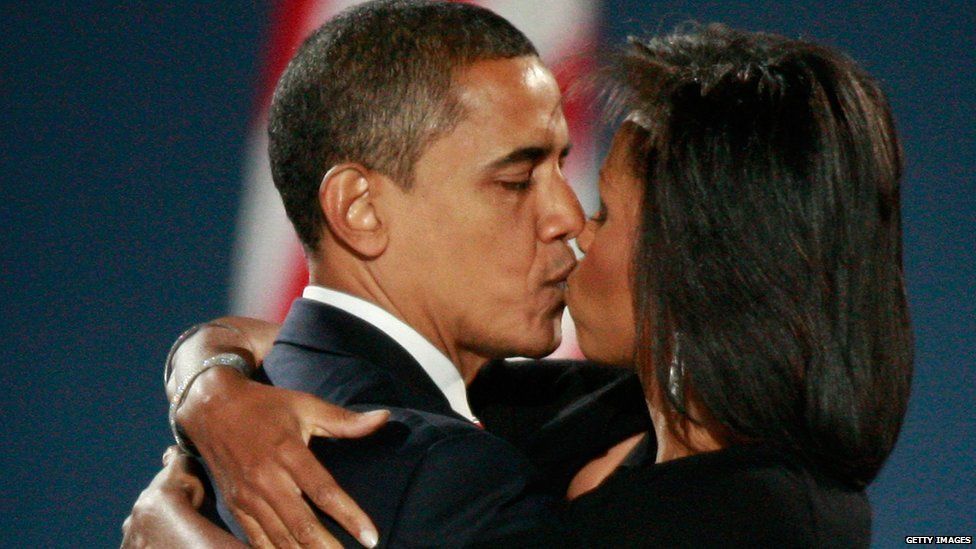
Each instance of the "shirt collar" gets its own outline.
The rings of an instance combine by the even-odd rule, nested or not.
[[[333,306],[359,318],[385,333],[408,352],[420,365],[444,395],[455,412],[473,422],[479,422],[470,410],[465,384],[456,367],[441,351],[414,329],[381,307],[355,296],[321,286],[309,285],[303,290],[303,297]]]

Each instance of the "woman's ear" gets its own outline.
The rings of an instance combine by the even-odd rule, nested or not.
[[[335,239],[359,255],[366,258],[375,258],[382,254],[388,242],[388,235],[374,200],[378,186],[383,184],[382,177],[359,164],[345,163],[333,167],[324,176],[319,189],[319,203],[329,228]]]

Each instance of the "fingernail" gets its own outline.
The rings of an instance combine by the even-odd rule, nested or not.
[[[368,548],[374,548],[378,543],[378,534],[375,530],[371,529],[363,529],[360,534],[359,541],[360,539],[361,544]]]
[[[375,417],[382,415],[386,415],[390,412],[387,410],[381,409],[379,410],[374,410],[367,412],[366,411],[363,415],[370,418]]]

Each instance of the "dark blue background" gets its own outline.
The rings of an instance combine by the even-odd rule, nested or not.
[[[78,3],[39,1],[0,4],[1,206],[3,264],[0,367],[3,414],[1,546],[112,546],[120,540],[119,528],[137,494],[152,476],[168,438],[159,370],[169,342],[186,324],[225,313],[232,234],[239,194],[246,130],[252,111],[269,7],[265,2],[155,2],[151,6],[103,1]],[[649,2],[616,0],[605,2],[606,36],[615,43],[626,33],[665,30],[684,20],[715,21],[813,39],[843,48],[882,80],[894,106],[909,163],[904,183],[905,261],[917,343],[916,376],[908,419],[898,447],[870,492],[875,508],[875,545],[900,545],[905,535],[976,535],[974,415],[976,337],[974,136],[973,111],[976,19],[972,2]]]

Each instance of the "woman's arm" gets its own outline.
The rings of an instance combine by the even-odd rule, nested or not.
[[[358,414],[330,404],[308,394],[274,387],[252,381],[233,368],[215,367],[204,372],[192,383],[175,415],[176,421],[207,463],[228,507],[253,544],[259,545],[270,540],[276,545],[306,545],[335,541],[302,498],[303,492],[321,509],[366,546],[374,546],[378,536],[376,528],[355,502],[341,489],[308,449],[307,444],[311,436],[354,438],[370,434],[385,423],[389,413],[384,411]],[[271,347],[280,326],[258,320],[235,317],[225,317],[205,325],[179,345],[172,354],[173,370],[166,386],[171,399],[179,384],[208,358],[223,353],[235,353],[253,366],[259,366]]]
[[[198,325],[190,330],[196,330],[190,337],[176,343],[167,364],[166,392],[168,400],[172,398],[179,384],[201,363],[212,356],[222,353],[231,353],[239,355],[252,367],[259,368],[273,344],[281,325],[257,319],[229,316]],[[208,371],[201,375],[195,386],[207,376],[214,375]],[[187,394],[186,400],[191,401],[192,391]],[[212,370],[227,370],[222,368],[216,368]]]

